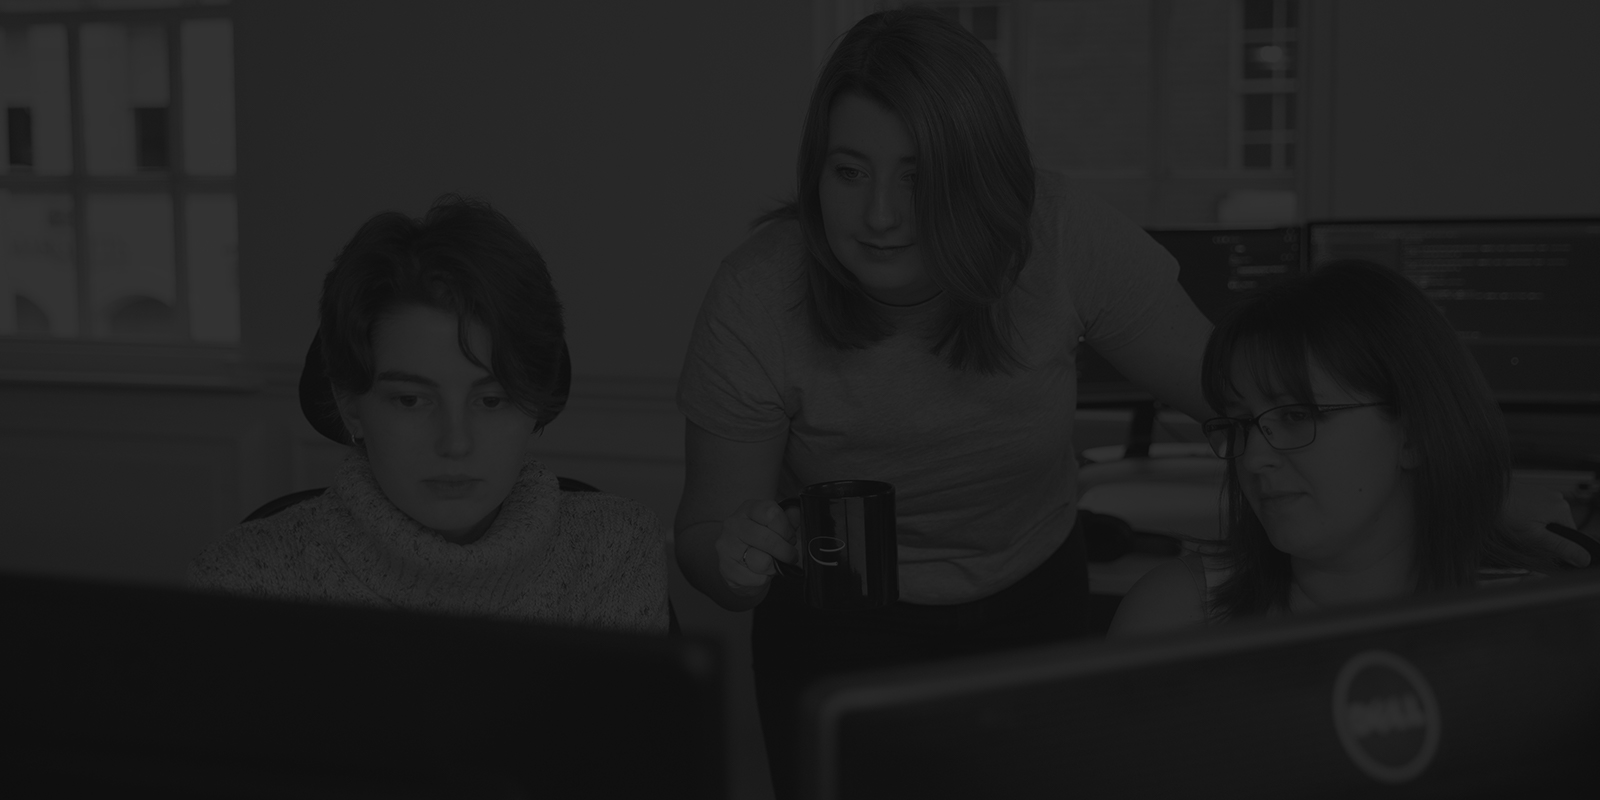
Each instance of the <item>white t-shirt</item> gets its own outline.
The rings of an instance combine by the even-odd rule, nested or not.
[[[1071,432],[1076,403],[1075,355],[1080,335],[1102,351],[1127,345],[1164,316],[1192,303],[1177,281],[1178,266],[1168,252],[1119,212],[1069,186],[1061,175],[1039,171],[1033,220],[1033,249],[1011,297],[1018,355],[1027,368],[1008,376],[957,372],[931,351],[922,326],[936,318],[941,298],[908,308],[879,305],[896,323],[896,334],[863,350],[839,350],[822,342],[806,314],[804,245],[796,221],[774,222],[757,231],[723,262],[702,303],[678,386],[678,405],[689,420],[718,436],[747,443],[788,435],[778,493],[791,497],[808,484],[845,479],[881,480],[895,485],[902,601],[943,606],[980,599],[1011,586],[1049,557],[1069,536],[1076,514],[1076,466]]]

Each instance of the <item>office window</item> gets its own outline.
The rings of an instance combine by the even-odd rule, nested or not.
[[[136,160],[137,166],[142,169],[166,169],[168,164],[167,115],[168,109],[164,106],[133,109],[134,113],[136,134],[135,138]]]
[[[1237,106],[1235,132],[1237,139],[1234,155],[1237,166],[1247,170],[1289,171],[1296,167],[1296,135],[1298,127],[1298,0],[1240,0],[1238,11],[1238,36],[1236,82]]]
[[[0,87],[6,106],[7,165],[0,177],[0,337],[236,345],[239,340],[232,31],[231,10],[227,2],[184,0],[0,0]]]
[[[12,166],[28,167],[33,165],[32,124],[31,108],[26,107],[7,107],[7,118],[8,164]]]

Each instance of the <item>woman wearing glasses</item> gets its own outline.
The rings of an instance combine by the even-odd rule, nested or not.
[[[913,6],[866,16],[843,37],[817,77],[802,133],[794,203],[776,212],[721,264],[702,304],[678,383],[678,403],[686,418],[685,483],[676,521],[676,556],[686,580],[728,611],[752,610],[752,667],[777,797],[794,794],[796,711],[803,688],[826,674],[1063,640],[1089,633],[1086,551],[1077,519],[1073,432],[1079,336],[1164,402],[1198,419],[1210,416],[1198,379],[1209,323],[1179,287],[1174,259],[1135,225],[1054,173],[1036,169],[1004,75],[984,44],[938,11]],[[845,478],[881,480],[895,485],[900,602],[886,609],[834,614],[805,608],[796,580],[775,578],[779,562],[796,563],[795,524],[774,501],[812,483]]]
[[[1302,613],[1473,585],[1555,567],[1552,554],[1509,535],[1501,516],[1511,472],[1506,431],[1501,414],[1469,353],[1444,317],[1412,282],[1390,269],[1350,260],[1325,267],[1307,277],[1267,287],[1237,306],[1212,333],[1205,351],[1201,384],[1208,402],[1223,415],[1203,424],[1216,455],[1227,459],[1227,530],[1220,546],[1166,563],[1142,578],[1120,606],[1109,635],[1129,636],[1259,614]]]

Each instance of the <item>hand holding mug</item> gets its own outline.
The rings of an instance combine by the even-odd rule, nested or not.
[[[724,520],[721,534],[715,543],[720,573],[732,592],[744,596],[755,596],[783,568],[779,565],[796,565],[800,560],[795,546],[801,515],[798,509],[786,510],[773,500],[748,500],[743,503],[733,515]]]
[[[795,574],[803,583],[805,602],[813,609],[832,610],[879,608],[889,606],[899,600],[897,532],[894,485],[874,480],[839,480],[809,485],[796,497],[782,500],[783,508],[800,510],[798,539],[791,539],[800,555],[801,570],[784,565],[785,574]]]

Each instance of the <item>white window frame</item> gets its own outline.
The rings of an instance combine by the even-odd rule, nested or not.
[[[140,9],[97,9],[50,11],[0,11],[3,26],[60,25],[66,27],[73,158],[72,173],[58,176],[0,173],[0,187],[33,191],[52,190],[71,196],[80,329],[77,338],[0,336],[0,382],[36,385],[145,385],[250,391],[262,387],[262,377],[242,369],[243,330],[240,343],[195,342],[191,339],[187,260],[186,199],[193,194],[224,193],[237,197],[236,176],[193,176],[184,169],[182,59],[180,32],[183,22],[202,19],[236,19],[230,3],[212,3]],[[82,69],[80,43],[81,26],[99,23],[159,25],[166,31],[169,81],[168,168],[158,173],[93,177],[87,173],[81,94]],[[89,195],[123,192],[165,193],[171,198],[174,242],[175,313],[183,340],[174,342],[138,342],[90,338],[89,289],[90,250],[86,220]]]
[[[1268,177],[1291,177],[1301,169],[1307,156],[1303,141],[1306,99],[1302,90],[1307,63],[1304,31],[1308,9],[1297,0],[1272,0],[1275,6],[1275,20],[1280,19],[1288,6],[1296,5],[1296,28],[1275,27],[1266,32],[1245,32],[1243,7],[1246,0],[1235,0],[1230,4],[1233,17],[1230,27],[1230,99],[1229,120],[1230,146],[1229,161],[1231,169],[1241,174]],[[1247,79],[1243,76],[1245,46],[1256,43],[1269,44],[1293,43],[1295,50],[1295,78]],[[1275,110],[1273,127],[1264,135],[1244,130],[1244,95],[1257,93],[1285,94],[1294,96],[1295,116],[1292,129],[1277,124],[1279,115]],[[1246,144],[1269,144],[1271,167],[1264,169],[1244,166],[1243,151]],[[1293,145],[1295,150],[1294,165],[1285,165],[1283,153],[1286,145]]]

